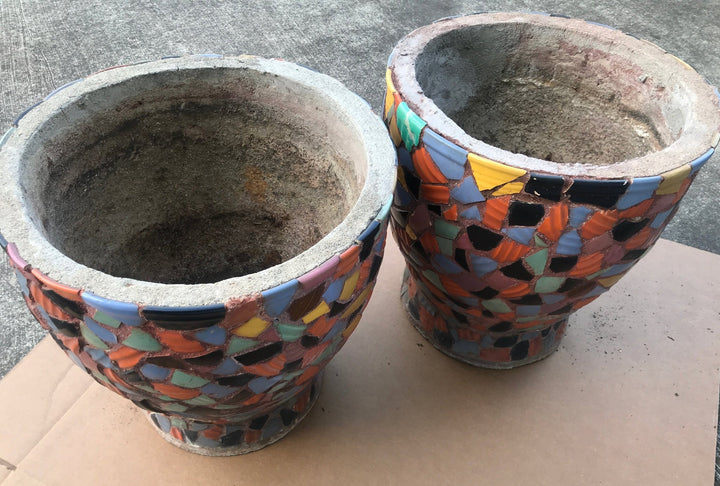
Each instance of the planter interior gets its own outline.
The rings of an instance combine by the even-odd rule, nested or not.
[[[640,66],[628,66],[626,61],[588,45],[588,41],[581,34],[529,24],[505,24],[467,27],[433,39],[417,59],[417,78],[426,96],[432,99],[443,112],[473,137],[505,150],[556,162],[584,162],[606,164],[644,155],[669,145],[681,131],[683,121],[681,104],[678,99],[659,100],[657,79],[646,85],[648,77]],[[589,134],[595,143],[587,143]]]
[[[35,145],[22,170],[21,180],[31,214],[50,243],[74,261],[114,276],[170,284],[208,283],[253,273],[286,261],[311,247],[341,223],[359,196],[365,178],[362,167],[356,167],[349,155],[358,152],[351,129],[330,110],[307,104],[309,94],[290,82],[276,81],[271,85],[258,73],[209,68],[195,71],[191,76],[172,71],[141,77],[88,94],[74,109],[85,109],[87,114],[68,127],[58,113],[39,136],[45,140]],[[326,136],[330,129],[338,139],[350,142],[344,154]]]

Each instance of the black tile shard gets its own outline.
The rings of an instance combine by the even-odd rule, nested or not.
[[[622,260],[635,260],[641,257],[647,250],[647,248],[643,249],[639,249],[631,250],[625,253],[625,254],[622,258]]]
[[[590,204],[605,208],[610,208],[614,206],[618,200],[626,191],[629,185],[629,180],[616,181],[598,180],[588,180],[580,179],[574,181],[567,191],[567,195],[572,202],[580,204]]]
[[[268,360],[274,356],[282,350],[283,342],[276,342],[254,350],[234,357],[235,360],[241,364],[247,366]]]
[[[503,274],[507,276],[518,280],[529,281],[533,279],[534,275],[525,268],[521,260],[519,260],[514,263],[500,269]]]
[[[541,204],[535,204],[519,202],[513,202],[509,208],[509,215],[508,224],[514,226],[535,226],[541,221],[545,213],[544,206]]]
[[[499,291],[494,289],[490,287],[485,287],[484,289],[477,291],[470,292],[474,295],[481,298],[481,299],[485,299],[488,300],[493,298],[499,294]]]
[[[649,219],[642,219],[642,220],[635,222],[627,220],[620,221],[613,227],[612,232],[613,239],[620,242],[626,241],[643,229],[649,222]]]
[[[497,339],[494,344],[494,347],[503,348],[511,347],[516,344],[518,339],[518,335],[512,335],[508,336],[504,336]]]
[[[455,262],[468,272],[470,270],[469,269],[466,256],[466,252],[465,250],[460,248],[456,248],[454,252],[454,258]]]
[[[476,225],[467,226],[467,234],[474,248],[483,251],[489,251],[497,247],[502,240],[503,236],[492,231]]]
[[[543,301],[540,295],[536,294],[529,294],[517,299],[511,300],[512,303],[519,305],[542,305]]]
[[[501,322],[496,324],[490,327],[489,330],[491,332],[499,332],[497,333],[509,331],[513,328],[512,323],[508,321],[503,321]]]
[[[557,273],[565,272],[571,270],[576,264],[578,260],[578,256],[569,256],[567,257],[558,257],[552,258],[549,267],[552,272]]]
[[[406,184],[409,191],[417,200],[419,197],[419,193],[421,181],[411,171],[405,167],[401,167]]]
[[[524,359],[528,356],[529,348],[529,341],[522,341],[513,346],[510,354],[511,360],[516,361]]]
[[[559,201],[562,197],[562,192],[564,185],[564,179],[559,176],[550,176],[538,174],[531,174],[529,179],[524,188],[525,192],[553,201]]]
[[[190,308],[179,310],[163,308],[164,307],[145,307],[142,311],[143,316],[149,321],[153,321],[156,325],[165,329],[174,330],[188,330],[206,328],[214,325],[222,321],[225,317],[225,306],[222,304],[212,306],[208,306],[200,308]]]

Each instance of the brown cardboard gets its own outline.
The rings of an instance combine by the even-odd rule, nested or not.
[[[716,276],[720,274],[720,257],[662,239],[643,261],[607,294],[574,315],[559,351],[546,360],[511,371],[480,370],[451,359],[432,348],[410,326],[398,299],[402,260],[391,240],[376,291],[357,331],[327,369],[319,402],[301,425],[278,443],[246,456],[213,459],[184,452],[163,441],[135,406],[96,384],[74,367],[66,373],[70,361],[46,339],[0,383],[0,457],[18,468],[0,477],[1,486],[33,484],[52,485],[79,484],[452,484],[589,484],[712,484],[717,417],[720,332],[716,332],[720,306]]]
[[[18,464],[47,433],[85,390],[93,383],[84,372],[72,364],[64,355],[50,338],[45,338],[28,354],[29,355],[0,382],[0,458],[11,464]]]

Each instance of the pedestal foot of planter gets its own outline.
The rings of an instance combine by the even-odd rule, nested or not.
[[[401,299],[412,324],[421,335],[437,349],[449,356],[474,366],[493,369],[510,369],[542,360],[556,351],[567,326],[567,316],[545,326],[528,329],[518,329],[514,326],[506,331],[495,333],[485,330],[479,330],[480,326],[464,322],[451,314],[444,313],[431,300],[422,289],[423,284],[418,282],[406,268],[403,277],[401,292]]]
[[[322,382],[322,371],[313,380],[302,392],[265,415],[256,415],[241,421],[228,421],[228,423],[206,422],[153,412],[148,412],[148,417],[162,437],[172,444],[186,451],[207,456],[229,456],[249,453],[263,448],[279,440],[289,433],[309,412],[317,400]]]

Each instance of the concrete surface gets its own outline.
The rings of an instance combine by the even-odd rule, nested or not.
[[[720,1],[686,2],[671,0],[607,0],[599,3],[586,0],[519,0],[475,2],[467,0],[399,1],[274,1],[223,2],[218,0],[82,0],[71,2],[56,0],[5,0],[0,3],[0,132],[9,127],[15,116],[60,85],[106,67],[165,56],[196,53],[247,54],[284,58],[335,77],[369,101],[378,113],[382,105],[385,61],[396,42],[411,30],[444,16],[481,11],[540,11],[557,13],[607,24],[655,43],[692,65],[713,84],[720,85]],[[716,222],[715,197],[720,186],[720,158],[716,155],[703,169],[663,237],[720,254],[720,230]],[[44,334],[23,308],[22,300],[4,265],[0,273],[0,314],[3,330],[0,334],[0,376],[4,375]]]

